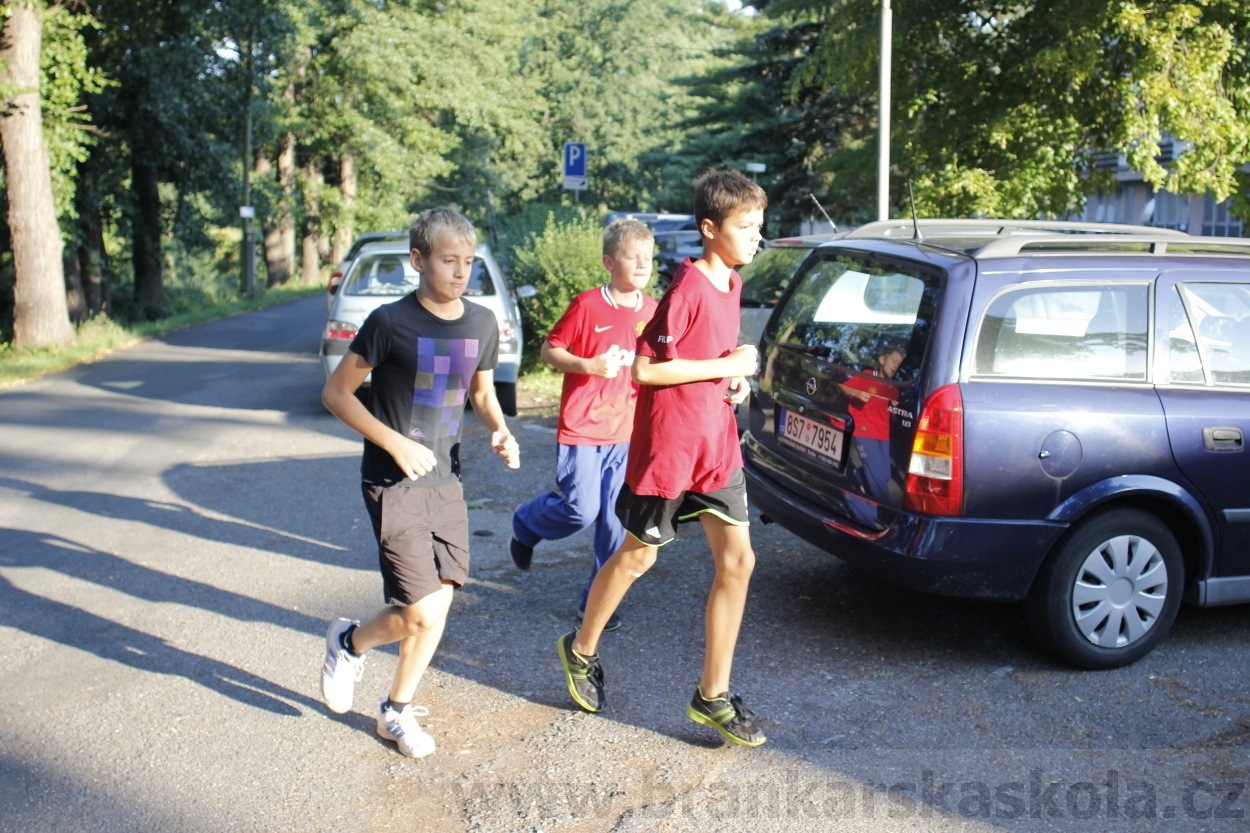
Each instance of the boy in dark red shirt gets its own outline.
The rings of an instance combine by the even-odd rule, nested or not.
[[[737,344],[741,279],[734,267],[751,262],[760,241],[767,196],[757,185],[738,172],[718,170],[695,181],[695,214],[703,240],[703,256],[680,266],[651,321],[639,339],[632,377],[640,386],[625,483],[615,509],[629,535],[593,581],[581,629],[559,638],[557,646],[570,694],[580,707],[595,713],[605,706],[603,675],[596,651],[601,632],[632,583],[653,565],[660,547],[674,540],[676,523],[699,519],[709,542],[717,571],[707,603],[705,660],[702,679],[686,712],[691,719],[718,730],[729,742],[757,747],[766,740],[739,697],[728,693],[732,661],[755,559],[749,538],[746,491],[733,407],[749,394],[745,378],[756,371],[756,347]]]
[[[865,367],[864,372],[871,376],[853,376],[838,386],[848,398],[848,409],[854,420],[853,442],[861,461],[860,472],[867,495],[875,504],[860,500],[851,500],[849,507],[854,517],[867,526],[876,522],[878,504],[890,502],[890,423],[889,406],[897,403],[898,387],[884,380],[893,379],[904,358],[904,351],[895,345],[885,349],[878,357],[877,371]]]
[[[603,262],[610,275],[609,284],[578,294],[543,343],[542,358],[564,374],[557,438],[557,491],[548,491],[518,507],[513,517],[512,559],[522,571],[530,568],[534,546],[541,540],[561,539],[595,524],[594,563],[577,607],[580,621],[594,576],[621,544],[626,533],[613,511],[624,480],[637,391],[630,375],[638,336],[657,308],[657,301],[643,291],[651,277],[654,243],[652,232],[638,220],[626,219],[609,224],[603,234]],[[618,628],[621,620],[614,614],[606,629]]]

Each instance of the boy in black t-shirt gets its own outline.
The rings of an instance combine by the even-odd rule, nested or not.
[[[351,708],[355,682],[360,679],[366,650],[399,641],[399,662],[392,685],[377,714],[377,733],[412,758],[433,753],[435,742],[414,719],[429,712],[409,704],[441,638],[454,589],[466,581],[469,560],[467,512],[460,483],[458,452],[466,393],[480,422],[491,432],[491,446],[511,468],[519,467],[519,447],[507,428],[494,391],[493,370],[497,366],[498,323],[492,311],[461,299],[475,261],[476,235],[471,223],[451,207],[423,211],[410,230],[410,259],[421,278],[417,291],[370,314],[322,392],[327,409],[366,439],[361,467],[363,494],[378,544],[386,607],[364,624],[341,618],[329,624],[322,676],[322,694],[331,711],[342,714]],[[368,410],[353,394],[372,371],[372,396]]]

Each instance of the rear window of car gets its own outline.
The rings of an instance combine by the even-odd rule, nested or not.
[[[755,307],[773,306],[778,302],[796,271],[812,249],[805,247],[770,247],[758,252],[751,263],[741,266],[738,270],[743,281],[741,300],[742,306]]]
[[[993,299],[983,316],[978,332],[973,371],[974,375],[1030,379],[1145,381],[1147,374],[1148,285],[1102,284],[1025,287],[1005,292]]]
[[[355,262],[343,292],[351,296],[402,296],[416,289],[420,281],[420,274],[413,269],[407,255],[397,254],[366,254]],[[478,296],[495,294],[494,285],[484,261],[476,258],[464,296]]]
[[[827,254],[805,267],[770,323],[765,335],[772,342],[824,358],[837,365],[855,370],[876,365],[877,358],[896,348],[903,351],[905,358],[894,378],[904,383],[915,379],[928,340],[941,281],[940,275],[915,268],[877,262],[846,255]]]

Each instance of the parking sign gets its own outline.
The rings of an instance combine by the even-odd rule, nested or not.
[[[563,162],[564,180],[563,188],[574,190],[586,190],[588,186],[586,143],[566,142],[564,146]]]

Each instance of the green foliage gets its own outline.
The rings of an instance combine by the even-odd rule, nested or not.
[[[525,317],[526,363],[532,366],[538,364],[541,346],[547,335],[577,294],[606,282],[607,276],[602,260],[602,226],[594,220],[584,219],[560,222],[552,212],[548,216],[545,227],[513,252],[512,280],[517,286],[530,284],[539,290],[536,296],[523,302],[522,312]]]
[[[1011,217],[1060,216],[1080,209],[1089,193],[1115,186],[1097,159],[1120,153],[1156,187],[1183,193],[1213,192],[1220,200],[1235,190],[1235,169],[1250,160],[1250,87],[1245,54],[1250,17],[1244,3],[1227,0],[1126,0],[1105,4],[1074,0],[1037,0],[970,5],[960,0],[911,0],[894,11],[892,194],[901,209],[904,180],[914,179],[919,211],[938,216],[990,215]],[[809,0],[777,0],[764,9],[794,32],[815,33],[795,50],[773,54],[795,60],[787,80],[790,101],[803,103],[818,91],[856,101],[869,117],[843,122],[832,153],[808,146],[803,159],[828,185],[851,184],[850,192],[866,195],[875,176],[875,103],[878,65],[880,4],[875,0],[845,0],[831,4]],[[1167,170],[1155,161],[1164,132],[1192,146]]]

